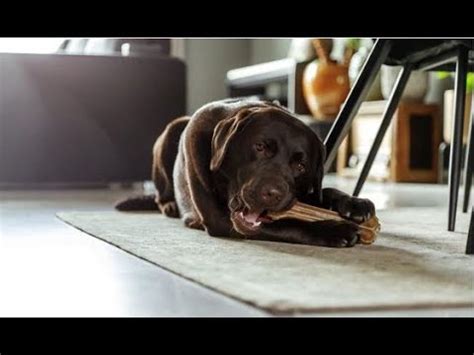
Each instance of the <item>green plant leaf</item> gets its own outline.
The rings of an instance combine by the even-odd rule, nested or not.
[[[436,72],[438,79],[441,79],[442,80],[450,76],[452,74],[449,72],[441,71],[437,71],[439,72]]]
[[[474,92],[474,72],[473,74],[472,72],[467,74],[466,85],[466,89],[467,93],[469,93]],[[454,73],[441,71],[436,72],[438,79],[442,80],[450,76],[454,76]]]
[[[355,50],[358,50],[360,46],[360,43],[361,39],[359,38],[348,38],[346,41],[346,46]]]
[[[466,87],[467,93],[470,93],[474,91],[474,73],[468,73],[467,78],[467,89]]]

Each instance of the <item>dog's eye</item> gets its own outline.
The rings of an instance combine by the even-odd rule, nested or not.
[[[265,149],[265,143],[261,142],[259,142],[255,144],[254,147],[257,152],[263,152]]]
[[[306,165],[304,163],[300,162],[296,164],[296,170],[301,174],[305,172],[306,170]]]

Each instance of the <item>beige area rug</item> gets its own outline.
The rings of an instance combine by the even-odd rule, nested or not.
[[[316,312],[405,309],[409,308],[474,306],[474,258],[464,254],[468,221],[467,214],[458,213],[457,232],[452,233],[446,232],[446,213],[445,209],[425,208],[400,208],[379,212],[383,230],[376,243],[370,246],[359,245],[346,249],[336,249],[260,241],[248,241],[209,237],[205,233],[184,228],[179,220],[169,219],[155,213],[91,212],[67,212],[58,214],[59,218],[85,232],[179,275],[234,298],[277,314]]]

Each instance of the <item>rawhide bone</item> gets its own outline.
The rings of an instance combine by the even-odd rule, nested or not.
[[[329,220],[350,222],[355,223],[340,216],[337,212],[317,207],[296,201],[289,210],[274,212],[269,212],[267,215],[274,220],[285,219],[295,219],[303,221],[312,222]],[[363,244],[372,244],[375,240],[380,229],[380,224],[377,217],[373,216],[372,218],[358,225],[360,229],[359,238],[359,242]]]

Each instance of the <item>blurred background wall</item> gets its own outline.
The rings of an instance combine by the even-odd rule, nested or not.
[[[226,71],[235,68],[286,58],[290,49],[291,39],[285,38],[278,39],[257,38],[253,39],[189,39],[185,40],[185,53],[184,58],[188,67],[188,76],[187,80],[188,88],[188,114],[192,112],[207,102],[226,97],[226,92],[224,82]],[[436,103],[443,107],[443,97],[444,91],[453,87],[453,78],[447,78],[442,80],[438,79],[435,73],[430,73],[429,88],[425,98],[425,103]],[[338,59],[342,58],[346,38],[335,38],[332,57]]]

